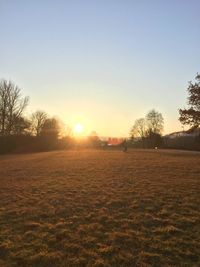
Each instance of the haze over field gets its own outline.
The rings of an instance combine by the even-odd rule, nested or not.
[[[86,134],[95,129],[100,136],[110,135],[129,136],[130,126],[136,118],[143,117],[150,109],[155,108],[163,114],[165,121],[165,133],[181,130],[181,126],[178,120],[178,108],[185,106],[187,81],[191,80],[199,69],[200,56],[199,51],[200,37],[199,33],[200,23],[199,14],[200,4],[199,0],[151,1],[105,1],[80,0],[70,1],[28,1],[22,0],[16,1],[0,0],[0,20],[1,30],[0,55],[1,61],[0,68],[1,78],[11,79],[23,89],[23,93],[31,98],[29,113],[37,109],[43,109],[52,115],[57,115],[67,124],[71,126],[79,122],[86,126]]]

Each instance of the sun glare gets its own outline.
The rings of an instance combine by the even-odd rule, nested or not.
[[[77,135],[81,135],[83,133],[84,129],[83,125],[79,123],[77,123],[76,125],[75,123],[74,129],[74,133]]]

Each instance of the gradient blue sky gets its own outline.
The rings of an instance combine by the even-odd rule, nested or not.
[[[143,117],[150,109],[154,108],[163,113],[165,121],[165,133],[182,129],[178,119],[178,108],[186,106],[187,88],[188,81],[194,79],[195,75],[200,69],[200,0],[194,0],[94,0],[32,0],[0,0],[0,78],[11,79],[22,88],[23,94],[31,96],[28,114],[37,109],[43,109],[51,115],[57,115],[66,123],[72,126],[77,122],[84,123],[87,131],[96,130],[99,135],[127,136],[131,126],[137,118]]]

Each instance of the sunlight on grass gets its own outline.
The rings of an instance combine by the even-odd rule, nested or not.
[[[120,151],[80,150],[82,151],[69,151],[1,157],[0,162],[0,227],[0,265],[4,267],[17,266],[32,267],[99,266],[180,266],[180,262],[188,266],[200,266],[199,254],[200,234],[200,204],[199,200],[200,188],[199,178],[200,168],[200,161],[199,156],[191,153],[181,153],[177,156],[176,152],[148,151],[130,151],[125,155]]]

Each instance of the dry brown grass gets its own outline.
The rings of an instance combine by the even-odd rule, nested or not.
[[[75,266],[116,266],[120,267],[131,266],[200,266],[200,153],[169,151],[130,151],[126,154],[119,151],[104,151],[86,150],[84,151],[70,151],[8,156],[0,156],[0,266],[38,267]]]

